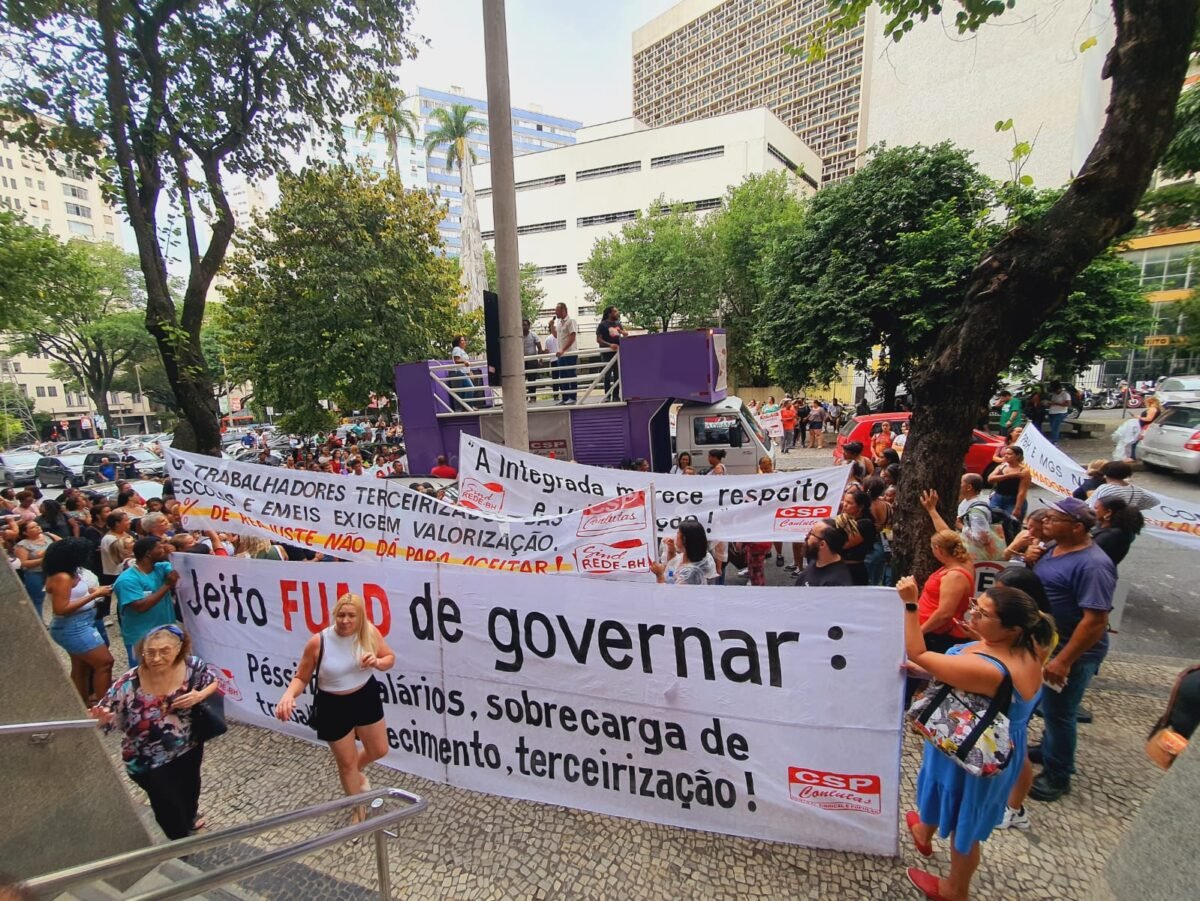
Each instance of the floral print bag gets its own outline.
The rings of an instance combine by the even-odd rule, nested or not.
[[[936,748],[972,775],[985,778],[997,775],[1009,764],[1014,750],[1008,715],[1013,689],[1011,675],[1003,663],[988,655],[979,654],[998,664],[1004,673],[1002,682],[994,697],[966,692],[935,680],[915,697],[907,714],[913,729],[924,737]]]

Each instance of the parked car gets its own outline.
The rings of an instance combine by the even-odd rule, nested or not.
[[[1182,404],[1169,406],[1144,433],[1136,451],[1137,459],[1150,468],[1163,468],[1194,476],[1200,473],[1200,404]]]
[[[18,452],[5,452],[0,455],[0,482],[6,487],[13,487],[33,484],[35,480],[35,473],[36,465],[42,454],[32,451],[22,451]]]
[[[1163,405],[1186,403],[1200,403],[1200,375],[1187,375],[1170,377],[1159,382],[1156,388],[1155,395]]]
[[[866,452],[870,453],[873,436],[881,432],[884,421],[891,423],[893,432],[899,435],[901,424],[909,420],[912,414],[907,412],[893,412],[851,417],[838,433],[837,444],[834,450],[834,460],[840,463],[844,458],[843,446],[850,441],[860,441]],[[974,428],[971,442],[964,459],[964,470],[984,476],[994,467],[993,457],[1005,444],[1003,437]]]
[[[95,500],[115,501],[119,493],[116,481],[90,484],[82,490]],[[161,482],[144,480],[131,480],[129,484],[131,489],[136,491],[143,499],[162,498],[164,487]]]
[[[126,478],[121,459],[127,454],[134,459],[139,478],[160,478],[165,476],[165,463],[163,459],[150,451],[138,449],[128,451],[108,449],[102,451],[95,451],[87,454],[84,464],[83,475],[88,484],[106,481],[100,470],[105,457],[114,465],[116,478]]]
[[[40,488],[60,486],[66,488],[81,486],[85,483],[84,469],[85,455],[74,454],[45,455],[37,461],[35,469],[35,484]]]

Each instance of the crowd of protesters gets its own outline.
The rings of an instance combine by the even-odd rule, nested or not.
[[[1009,713],[1015,760],[1001,778],[986,780],[966,772],[927,746],[917,782],[917,807],[904,818],[919,853],[929,856],[935,836],[951,837],[951,868],[945,878],[910,868],[911,882],[931,897],[966,898],[983,842],[995,828],[1029,829],[1026,801],[1055,802],[1072,790],[1082,699],[1105,658],[1117,570],[1143,526],[1141,511],[1157,499],[1130,480],[1130,467],[1121,461],[1098,461],[1081,493],[1028,511],[1030,472],[1012,438],[988,479],[964,473],[953,524],[942,517],[936,492],[926,491],[921,500],[934,528],[929,549],[938,566],[923,582],[893,570],[891,556],[897,490],[908,430],[844,446],[848,485],[834,515],[815,524],[802,541],[790,544],[790,566],[781,543],[711,541],[700,523],[686,519],[663,544],[652,570],[658,581],[682,585],[725,584],[728,567],[751,585],[765,585],[766,560],[788,569],[800,589],[893,584],[904,607],[910,698],[932,680],[988,697],[1011,685]],[[175,554],[196,553],[267,560],[322,560],[321,554],[253,537],[183,530],[180,508],[166,479],[161,498],[145,498],[123,481],[112,503],[71,487],[52,499],[35,489],[0,494],[3,543],[51,637],[69,657],[72,683],[97,720],[123,734],[122,754],[130,777],[146,791],[158,823],[169,838],[180,838],[206,825],[199,804],[204,741],[191,714],[219,689],[208,664],[193,654],[173,597]],[[396,657],[367,619],[361,597],[345,593],[336,602],[332,626],[306,640],[297,672],[274,710],[281,719],[290,718],[296,699],[320,671],[318,737],[329,744],[346,795],[370,789],[364,768],[387,753],[381,699],[374,673],[391,668]],[[400,429],[363,423],[310,441],[290,439],[285,446],[261,430],[245,445],[278,466],[337,474],[405,475]],[[702,463],[681,452],[671,472],[702,477],[724,475],[724,451],[713,448]],[[807,404],[807,440],[839,425],[842,407]],[[976,593],[976,562],[1007,561],[995,587]],[[778,408],[796,433],[806,405],[786,398]],[[1036,708],[1044,719],[1041,744],[1027,743],[1027,726]],[[441,457],[433,477],[452,480],[458,473]],[[123,646],[114,654],[109,630],[116,626]],[[758,472],[772,474],[774,461],[765,456]],[[122,651],[129,667],[115,676]]]

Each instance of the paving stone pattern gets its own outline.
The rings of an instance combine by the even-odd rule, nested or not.
[[[932,862],[917,855],[901,821],[899,857],[879,857],[811,849],[681,829],[458,790],[374,764],[368,772],[374,786],[399,786],[429,798],[429,809],[400,824],[389,853],[395,896],[421,899],[706,898],[886,899],[918,897],[903,874],[913,864],[944,873],[949,867],[948,843],[938,839]],[[1165,704],[1169,688],[1183,664],[1178,659],[1111,655],[1087,694],[1096,723],[1080,727],[1079,771],[1070,795],[1053,804],[1029,803],[1033,830],[998,832],[985,844],[973,896],[998,901],[1061,901],[1096,897],[1090,886],[1138,809],[1163,776],[1143,755],[1144,736]],[[340,792],[331,755],[325,747],[233,722],[228,733],[206,747],[202,803],[210,828],[222,828],[334,798]],[[310,855],[302,864],[248,880],[243,887],[273,901],[302,898],[358,901],[375,888],[374,842],[365,840]],[[332,822],[292,827],[221,853],[195,857],[190,862],[205,869],[243,858],[252,846],[263,850],[341,824]],[[900,812],[912,808],[922,743],[910,733],[904,741]],[[118,736],[107,737],[114,766],[121,771]],[[136,803],[146,806],[144,793],[122,776]],[[123,650],[115,639],[112,646],[122,672]],[[1035,719],[1031,734],[1040,735],[1040,721]]]

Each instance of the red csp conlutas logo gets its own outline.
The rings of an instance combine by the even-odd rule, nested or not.
[[[468,477],[461,480],[458,504],[466,508],[493,513],[500,512],[503,508],[505,493],[503,485],[497,482],[485,483],[473,478]]]
[[[775,533],[800,534],[806,533],[820,520],[831,517],[833,513],[833,507],[826,505],[794,505],[776,510],[773,529]]]
[[[592,537],[617,532],[635,531],[647,528],[646,496],[644,490],[605,500],[600,503],[583,509],[577,533],[578,537]]]
[[[588,542],[575,549],[574,555],[577,571],[586,574],[608,574],[620,572],[645,572],[649,570],[650,558],[650,550],[645,541],[640,538],[631,538],[613,542]]]
[[[794,801],[827,810],[836,811],[856,811],[876,815],[881,814],[881,781],[878,776],[869,774],[846,774],[814,770],[798,767],[788,767],[789,797]]]

